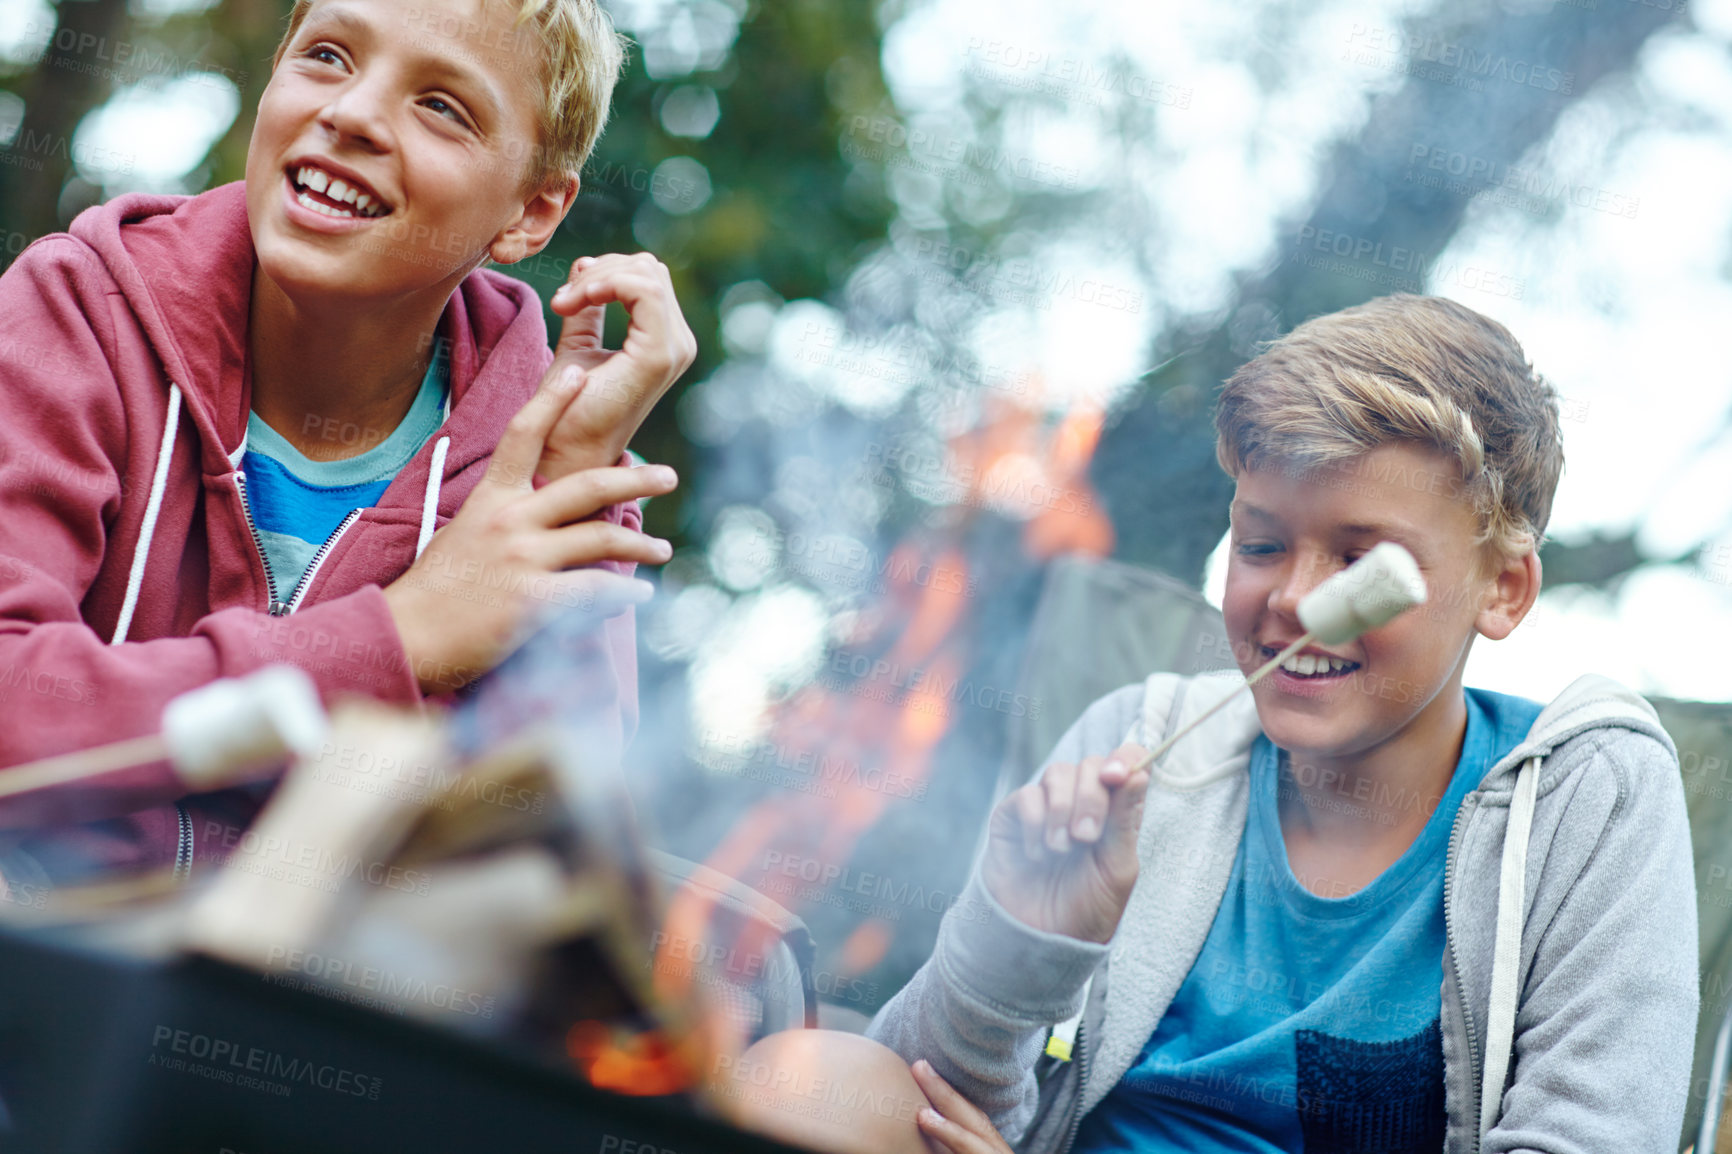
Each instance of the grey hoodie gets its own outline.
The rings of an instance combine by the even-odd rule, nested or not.
[[[1676,750],[1645,700],[1609,679],[1586,675],[1569,686],[1537,719],[1527,739],[1491,768],[1457,811],[1447,857],[1441,1021],[1447,1120],[1445,1154],[1476,1151],[1631,1152],[1676,1150],[1685,1109],[1698,1004],[1696,904],[1689,833]],[[1129,1069],[1198,957],[1226,888],[1248,814],[1250,750],[1261,729],[1247,694],[1178,744],[1154,769],[1138,844],[1141,872],[1116,935],[1105,946],[1032,930],[1006,913],[974,875],[958,908],[988,914],[945,918],[933,957],[878,1015],[867,1032],[910,1061],[924,1057],[1025,1152],[1068,1152],[1081,1121]],[[1512,1061],[1501,1112],[1481,1145],[1478,1118],[1504,836],[1517,769],[1541,756],[1528,856]],[[1049,760],[1071,762],[1109,752],[1128,739],[1151,747],[1243,682],[1233,673],[1184,678],[1162,673],[1099,699],[1061,739]],[[1071,1062],[1041,1055],[1048,1035],[1082,1010]]]

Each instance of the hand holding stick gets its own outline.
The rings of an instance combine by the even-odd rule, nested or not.
[[[1148,768],[1187,734],[1312,641],[1333,645],[1344,643],[1385,624],[1412,606],[1426,602],[1426,585],[1411,554],[1399,544],[1387,541],[1377,544],[1355,563],[1329,577],[1301,601],[1296,612],[1307,631],[1248,677],[1246,682],[1129,767],[1132,772]]]

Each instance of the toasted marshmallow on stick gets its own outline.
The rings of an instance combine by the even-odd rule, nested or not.
[[[304,756],[316,751],[326,735],[327,719],[314,683],[304,671],[292,665],[271,665],[243,678],[218,680],[173,699],[163,711],[162,737],[179,779],[195,789],[214,789],[291,756]]]
[[[1324,645],[1341,645],[1385,624],[1410,607],[1426,602],[1426,585],[1411,554],[1399,544],[1387,541],[1378,544],[1353,564],[1330,577],[1301,600],[1296,613],[1312,639]]]
[[[236,679],[221,679],[172,699],[164,711],[161,732],[0,770],[0,797],[7,797],[165,759],[171,761],[177,777],[192,791],[205,791],[240,781],[283,759],[313,754],[325,738],[328,723],[316,688],[307,673],[293,666],[277,664]]]
[[[1212,706],[1130,767],[1132,772],[1149,767],[1193,729],[1314,640],[1326,645],[1343,644],[1387,623],[1406,610],[1427,600],[1426,585],[1411,554],[1397,542],[1380,542],[1351,565],[1327,579],[1300,601],[1296,614],[1307,631],[1248,677],[1245,684]]]

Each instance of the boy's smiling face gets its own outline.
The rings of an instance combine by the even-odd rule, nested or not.
[[[522,189],[540,145],[537,115],[544,51],[531,25],[516,26],[512,7],[498,0],[417,0],[413,7],[395,0],[317,0],[283,53],[260,100],[246,164],[248,213],[260,266],[289,297],[400,298],[422,291],[441,292],[487,258],[509,262],[539,249],[557,226],[570,196]]]
[[[1429,601],[1351,642],[1335,646],[1307,646],[1295,663],[1308,674],[1281,667],[1253,688],[1261,725],[1276,746],[1323,761],[1361,758],[1415,730],[1442,731],[1459,703],[1463,668],[1473,636],[1506,637],[1525,613],[1538,587],[1537,559],[1489,562],[1475,543],[1479,524],[1453,459],[1426,446],[1398,442],[1384,445],[1341,465],[1311,470],[1246,470],[1237,476],[1223,614],[1238,662],[1247,675],[1305,632],[1295,613],[1304,595],[1382,540],[1394,540],[1412,553],[1427,584]]]

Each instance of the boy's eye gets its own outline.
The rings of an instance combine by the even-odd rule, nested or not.
[[[1254,543],[1243,543],[1236,546],[1236,552],[1243,556],[1260,556],[1272,554],[1279,550],[1279,546],[1271,543]]]
[[[308,49],[305,53],[306,58],[334,64],[342,64],[341,56],[329,45],[317,44]]]
[[[429,97],[424,105],[442,116],[446,116],[466,128],[467,124],[458,108],[448,101],[439,97]]]

